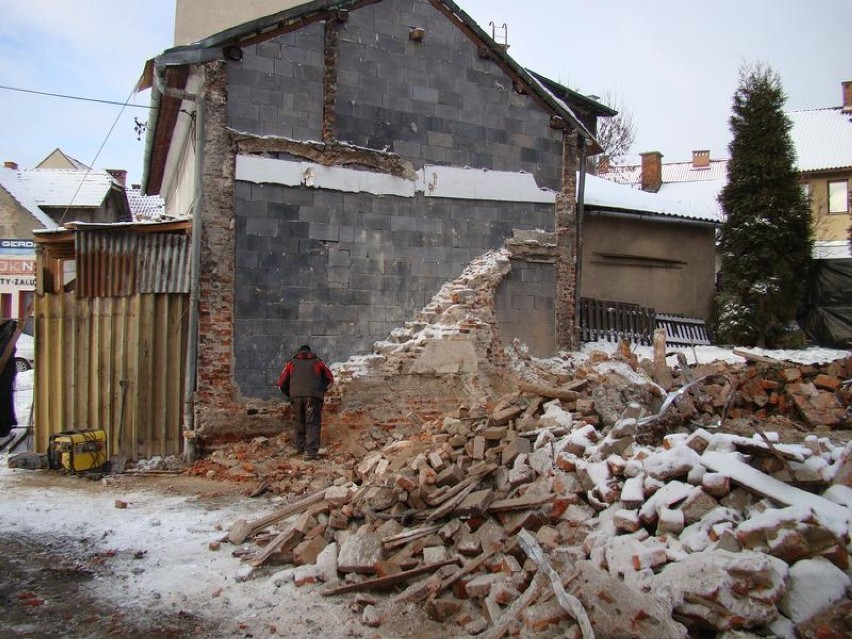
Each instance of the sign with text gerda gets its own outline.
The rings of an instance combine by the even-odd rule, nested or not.
[[[5,255],[35,255],[35,243],[33,240],[9,238],[0,238],[0,256]]]

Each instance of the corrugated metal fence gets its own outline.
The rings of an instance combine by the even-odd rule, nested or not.
[[[121,230],[86,230],[78,228],[68,241],[75,242],[76,278],[61,286],[54,285],[63,275],[40,270],[35,307],[36,357],[35,376],[35,428],[36,450],[45,451],[51,434],[67,430],[103,429],[107,434],[110,454],[121,454],[133,459],[180,453],[182,446],[181,426],[189,296],[189,238],[184,228],[182,233],[158,233],[133,227],[117,227]],[[68,247],[54,236],[42,242],[38,261],[47,268],[55,262],[51,254],[68,256]]]

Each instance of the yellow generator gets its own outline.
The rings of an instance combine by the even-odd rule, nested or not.
[[[48,449],[48,466],[52,469],[62,469],[73,472],[80,472],[99,469],[107,463],[108,459],[106,447],[106,433],[102,430],[93,430],[91,431],[66,431],[50,435]]]

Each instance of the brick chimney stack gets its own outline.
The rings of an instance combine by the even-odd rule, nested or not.
[[[710,164],[710,150],[693,150],[692,165],[693,169],[709,168]]]
[[[106,172],[112,176],[122,187],[126,188],[127,171],[120,169],[106,169]]]
[[[662,153],[655,151],[649,152],[641,153],[641,190],[654,193],[658,192],[662,184]]]
[[[5,161],[4,163],[4,167],[8,169],[16,170],[19,168],[17,163],[13,161]]]
[[[843,112],[852,112],[852,81],[846,81],[842,82]]]

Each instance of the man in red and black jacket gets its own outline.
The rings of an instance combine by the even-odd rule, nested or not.
[[[317,459],[320,446],[322,408],[325,393],[334,381],[332,373],[326,364],[312,352],[308,345],[302,345],[280,374],[277,384],[282,393],[290,400],[295,414],[294,433],[294,442],[299,453],[304,453],[305,459]]]

